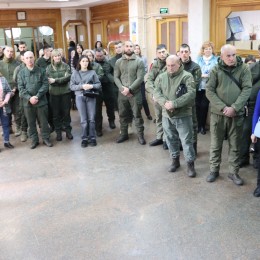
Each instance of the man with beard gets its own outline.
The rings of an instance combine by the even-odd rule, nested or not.
[[[201,70],[200,66],[196,63],[192,61],[190,55],[191,53],[189,45],[184,43],[180,47],[180,57],[182,62],[184,66],[184,70],[191,73],[194,79],[195,83],[195,91],[199,89],[199,85],[201,80]],[[196,95],[194,99],[194,105],[192,106],[192,110],[193,130],[193,144],[196,155],[197,153],[197,137],[198,125],[197,121],[196,108],[195,101]]]
[[[16,125],[15,136],[20,136],[21,134],[21,120],[20,105],[20,101],[19,94],[16,82],[13,80],[13,76],[15,68],[19,66],[19,62],[14,59],[14,51],[12,47],[6,46],[5,50],[4,51],[4,57],[2,61],[0,61],[0,71],[2,74],[6,79],[12,91],[12,96],[9,102],[11,108],[12,114],[10,112],[10,116],[9,121],[10,129],[10,133],[13,133],[12,126],[12,115],[13,113]]]
[[[16,60],[22,63],[24,62],[21,60],[21,52],[25,53],[28,49],[27,50],[27,46],[26,42],[22,41],[21,40],[18,44],[18,47],[19,55],[17,55]]]
[[[144,125],[143,127],[144,122],[141,113],[142,105],[141,84],[143,80],[145,72],[144,64],[141,59],[137,57],[134,53],[134,44],[130,41],[126,41],[124,44],[124,55],[117,61],[115,65],[114,76],[115,83],[120,91],[118,99],[119,108],[120,128],[121,132],[119,138],[117,139],[117,143],[121,143],[129,139],[128,134],[128,127],[129,119],[133,113],[139,143],[142,145],[146,144],[144,137]]]
[[[166,143],[165,138],[163,134],[162,119],[162,108],[157,102],[154,96],[155,84],[154,84],[157,77],[157,76],[166,71],[166,59],[168,55],[168,53],[164,44],[159,44],[156,49],[156,53],[157,57],[153,62],[152,67],[148,75],[147,80],[146,88],[148,92],[152,94],[152,97],[154,102],[154,106],[156,121],[156,139],[148,144],[151,146],[155,146],[163,144],[163,147],[165,150],[169,148],[168,147]]]

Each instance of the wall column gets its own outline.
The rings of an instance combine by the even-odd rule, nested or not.
[[[189,0],[188,17],[188,32],[189,44],[191,48],[191,54],[193,61],[197,57],[200,50],[201,46],[204,41],[210,40],[210,0]]]
[[[146,44],[146,30],[145,11],[145,0],[130,0],[128,1],[129,7],[129,21],[130,39],[135,43],[141,44],[142,52],[145,56],[146,55],[143,50],[146,49],[145,42]]]

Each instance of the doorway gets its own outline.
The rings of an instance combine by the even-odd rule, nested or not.
[[[169,53],[174,54],[178,51],[181,44],[184,43],[188,43],[188,20],[186,15],[182,17],[171,18],[159,20],[157,22],[157,44],[164,44],[166,45],[169,52]]]
[[[53,30],[51,27],[47,26],[40,26],[38,27],[26,27],[4,28],[0,28],[0,46],[10,46],[14,48],[16,56],[17,55],[19,55],[18,50],[18,45],[20,41],[21,41],[25,42],[27,46],[27,50],[31,51],[34,53],[35,57],[39,57],[39,50],[43,48],[44,45],[47,45],[51,47],[54,47],[54,35]]]
[[[65,50],[66,50],[69,48],[69,44],[71,40],[77,44],[81,44],[82,45],[84,49],[88,48],[87,31],[87,27],[85,23],[81,20],[68,20],[63,27],[64,32],[64,36]],[[67,51],[66,51],[65,52],[66,56],[68,55]]]

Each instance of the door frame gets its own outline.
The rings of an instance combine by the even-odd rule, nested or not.
[[[170,50],[170,46],[169,27],[169,22],[174,21],[176,22],[176,35],[175,40],[176,52],[178,48],[183,42],[183,38],[182,34],[183,22],[188,22],[188,16],[186,15],[178,15],[176,16],[167,16],[160,20],[157,20],[156,24],[157,32],[157,45],[161,43],[162,42],[161,31],[161,26],[162,24],[167,23],[167,41],[166,45],[168,50]]]

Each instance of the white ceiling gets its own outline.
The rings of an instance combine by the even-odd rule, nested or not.
[[[56,8],[85,8],[98,5],[115,2],[120,1],[118,0],[71,0],[67,1],[55,0],[0,0],[0,9],[35,9]]]

